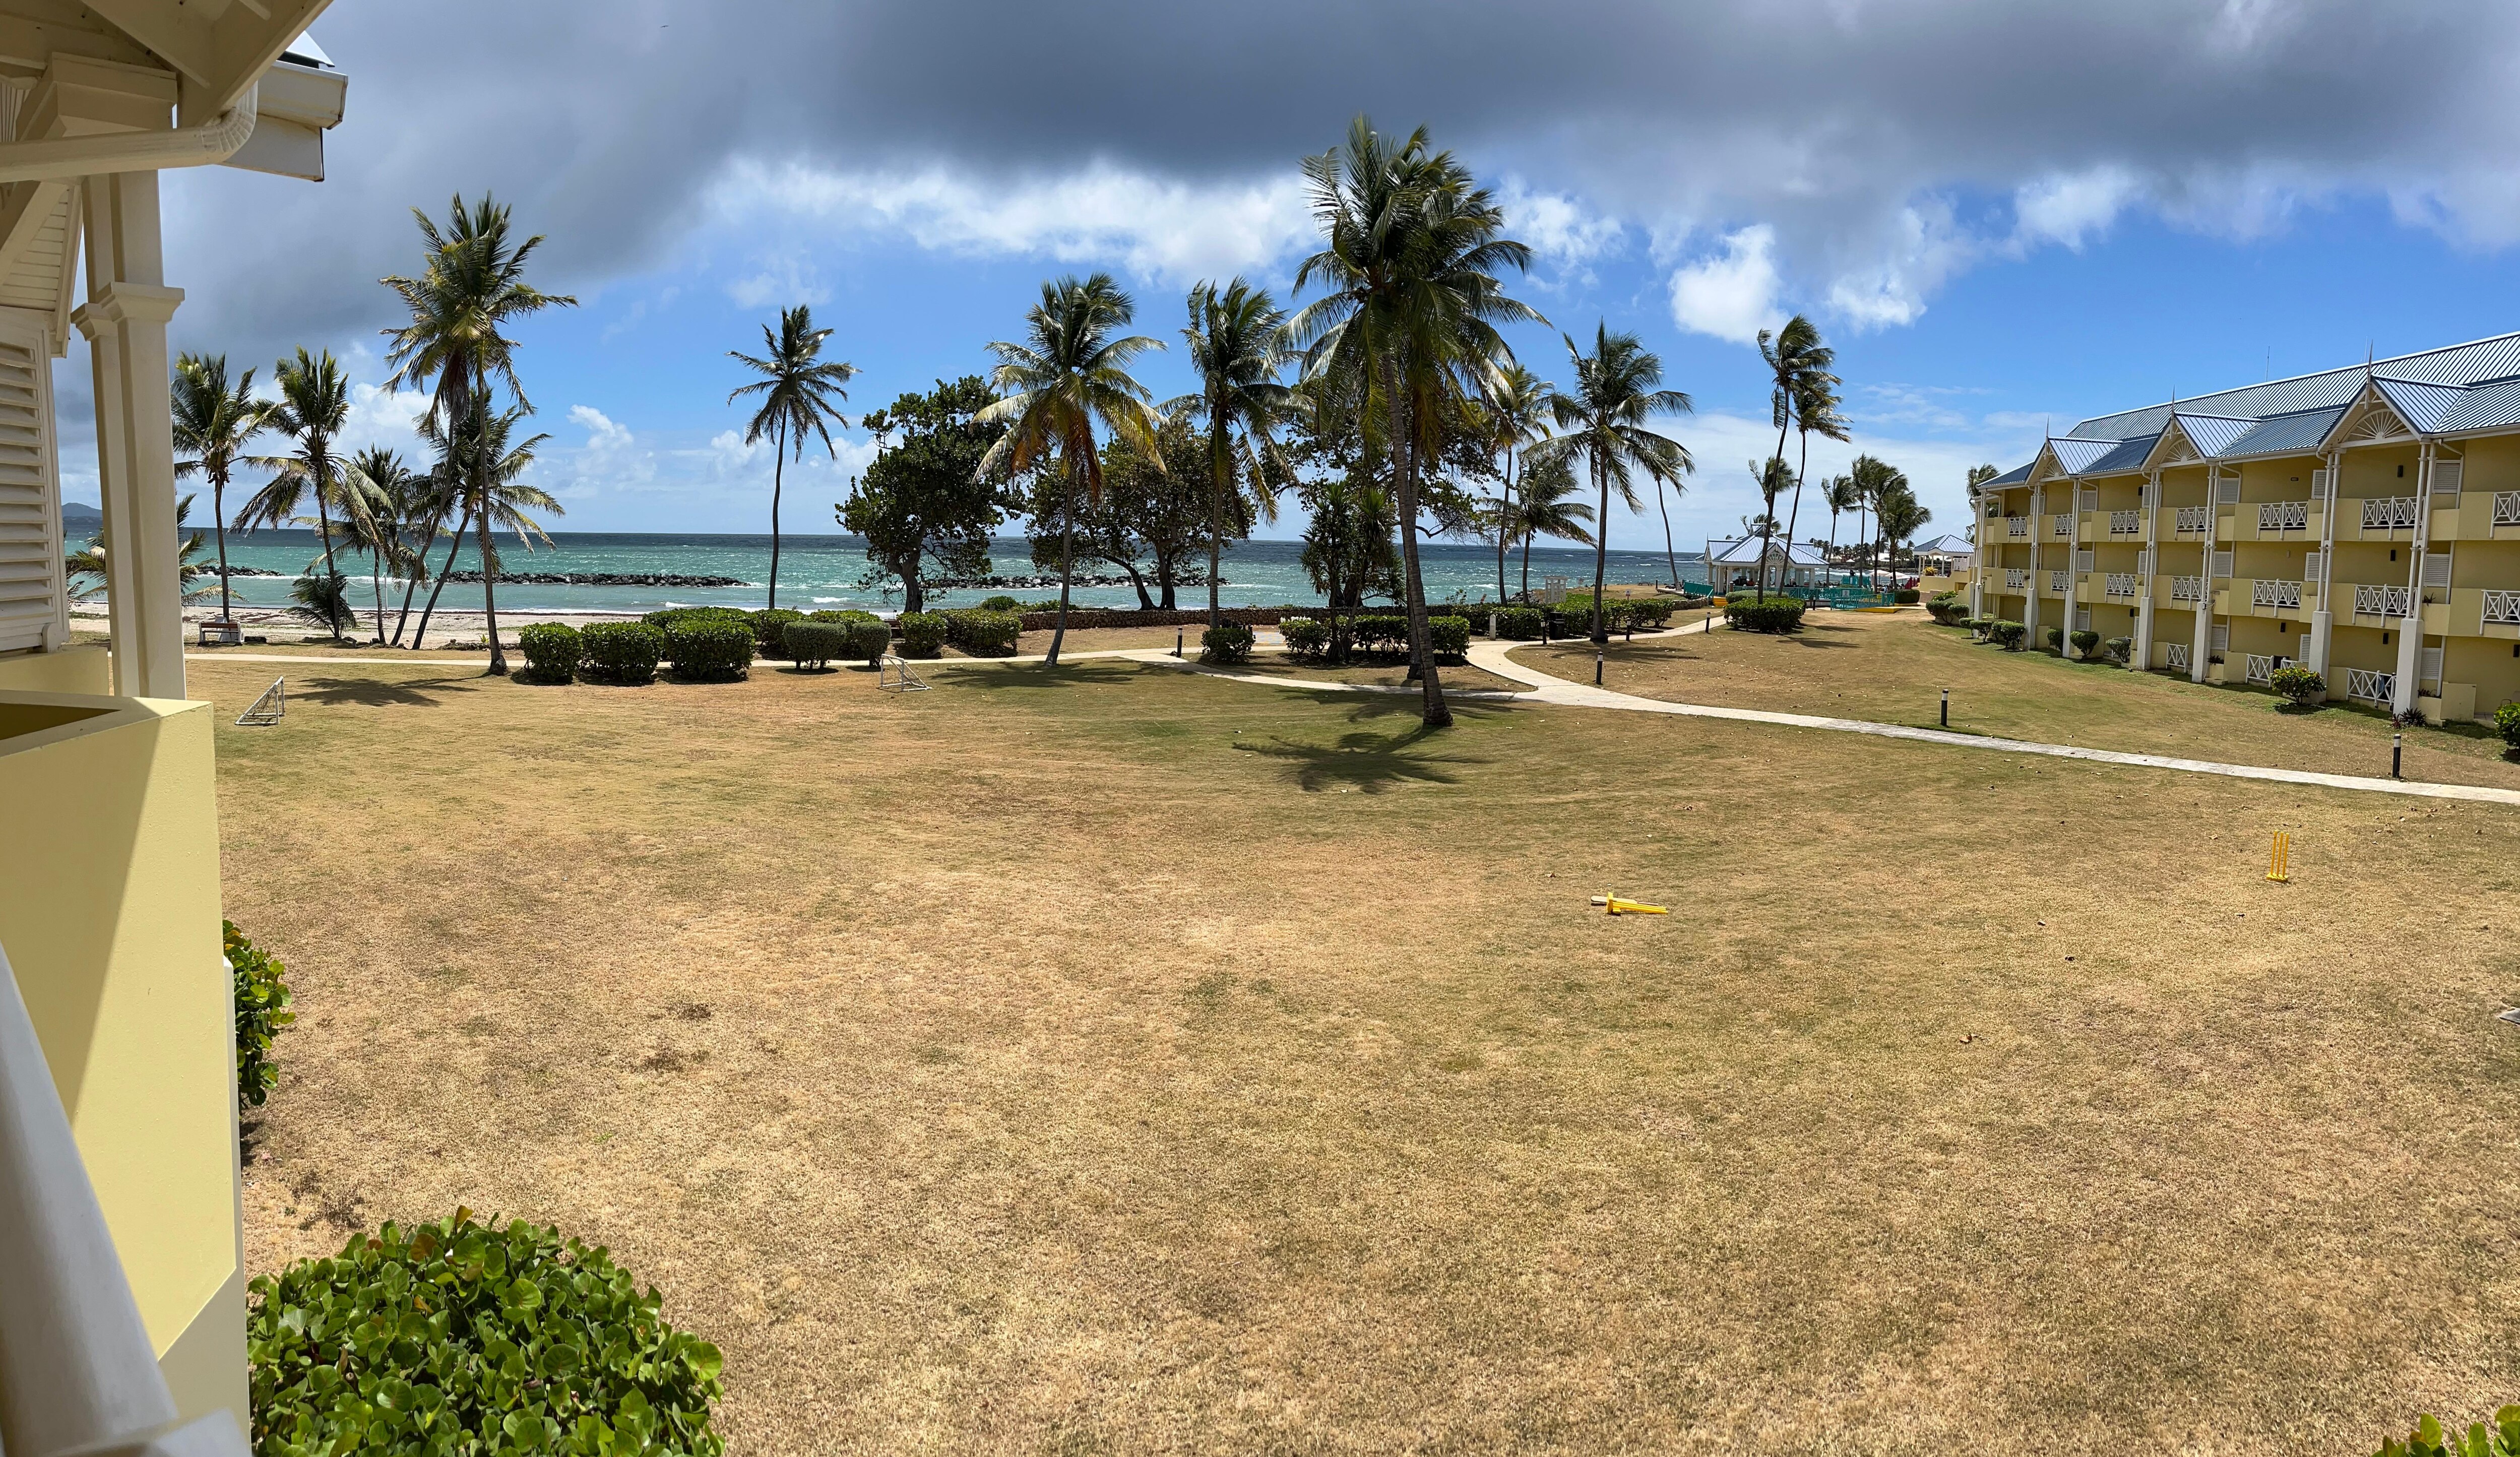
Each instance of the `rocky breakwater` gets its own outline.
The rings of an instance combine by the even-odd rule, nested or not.
[[[742,579],[728,576],[656,572],[519,572],[500,571],[497,582],[536,585],[587,586],[694,587],[727,587],[752,585]],[[480,571],[468,569],[451,572],[446,579],[458,583],[478,583],[483,579]]]

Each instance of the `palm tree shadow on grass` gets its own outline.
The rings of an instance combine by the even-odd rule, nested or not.
[[[1280,738],[1266,744],[1237,745],[1238,751],[1286,762],[1290,779],[1306,793],[1319,793],[1334,789],[1378,794],[1407,783],[1454,784],[1460,782],[1452,767],[1482,764],[1488,760],[1457,755],[1434,755],[1418,751],[1420,742],[1443,731],[1419,725],[1393,735],[1360,730],[1344,733],[1329,745],[1307,744]]]
[[[1109,686],[1131,681],[1144,669],[1124,660],[1072,660],[1056,667],[1035,663],[962,669],[954,674],[953,683],[985,691],[1065,689],[1086,686]],[[913,664],[922,670],[940,665],[933,661]]]
[[[465,693],[477,691],[478,678],[471,675],[404,680],[357,678],[312,678],[288,688],[289,698],[312,705],[351,705],[363,706],[430,706],[440,703],[431,691]]]

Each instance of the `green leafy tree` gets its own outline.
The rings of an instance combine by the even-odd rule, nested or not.
[[[212,525],[216,536],[221,621],[233,619],[224,538],[227,527],[223,494],[239,465],[268,469],[262,460],[249,454],[248,447],[268,426],[272,405],[253,396],[251,367],[231,383],[225,356],[179,355],[170,391],[177,478],[198,473],[206,478],[213,494]]]
[[[1209,627],[1221,626],[1221,553],[1235,522],[1256,513],[1260,520],[1274,522],[1276,497],[1261,457],[1275,452],[1274,431],[1292,406],[1291,390],[1277,378],[1294,357],[1284,341],[1285,316],[1266,290],[1254,289],[1238,276],[1221,291],[1211,282],[1200,282],[1189,294],[1190,324],[1182,331],[1200,391],[1167,404],[1168,415],[1194,411],[1204,418],[1209,496],[1208,553]]]
[[[1559,433],[1530,447],[1533,463],[1583,459],[1598,494],[1596,521],[1604,526],[1594,541],[1597,557],[1592,641],[1598,646],[1608,643],[1607,620],[1602,605],[1606,571],[1606,521],[1610,495],[1614,487],[1631,512],[1642,510],[1634,478],[1641,473],[1658,484],[1674,483],[1694,466],[1685,446],[1646,428],[1653,416],[1689,413],[1694,406],[1685,391],[1660,389],[1661,362],[1632,334],[1608,332],[1605,322],[1598,325],[1593,352],[1586,355],[1569,336],[1563,339],[1576,375],[1574,387],[1555,395],[1551,406]]]
[[[335,443],[346,424],[349,407],[348,384],[337,358],[327,349],[312,357],[301,345],[292,359],[281,361],[274,375],[281,396],[267,415],[269,428],[293,442],[292,453],[268,462],[278,474],[242,506],[237,524],[247,529],[261,524],[313,524],[319,531],[324,575],[340,576],[336,561],[333,519],[336,512],[364,535],[376,504],[376,489],[352,465],[336,454]],[[302,503],[311,496],[316,513],[311,522],[299,514]],[[329,628],[338,637],[345,623],[336,621]]]
[[[1134,303],[1109,275],[1101,272],[1081,281],[1071,276],[1043,286],[1041,300],[1027,311],[1024,341],[992,342],[989,347],[999,360],[990,382],[1002,397],[979,416],[986,423],[1006,425],[1008,431],[988,451],[974,477],[1018,474],[1056,462],[1063,490],[1071,495],[1062,516],[1072,524],[1076,513],[1071,494],[1082,485],[1089,504],[1100,503],[1102,481],[1095,426],[1125,437],[1151,456],[1157,422],[1145,388],[1127,371],[1130,360],[1149,349],[1162,349],[1161,341],[1146,336],[1112,337],[1134,318]],[[1046,662],[1055,668],[1061,649],[1072,591],[1073,554],[1063,551],[1058,614]]]
[[[1773,422],[1779,432],[1774,458],[1781,463],[1786,433],[1797,418],[1799,406],[1816,401],[1836,385],[1833,351],[1824,344],[1816,326],[1799,313],[1775,333],[1762,329],[1758,334],[1758,347],[1771,375]],[[1768,526],[1762,530],[1759,581],[1755,596],[1765,599],[1768,555],[1776,527],[1775,493],[1767,492],[1768,472],[1754,463],[1753,474],[1767,498]]]
[[[1389,491],[1368,478],[1350,476],[1307,483],[1301,490],[1308,517],[1299,559],[1314,588],[1324,594],[1329,620],[1331,661],[1346,658],[1353,618],[1369,596],[1383,595],[1398,601],[1403,592],[1399,559],[1394,543],[1397,523]]]
[[[1191,562],[1213,548],[1212,528],[1220,521],[1228,537],[1247,536],[1254,523],[1254,498],[1267,490],[1246,491],[1239,478],[1231,485],[1219,517],[1213,492],[1207,433],[1194,427],[1185,412],[1169,415],[1156,432],[1157,459],[1150,458],[1125,438],[1110,439],[1102,448],[1103,488],[1101,503],[1077,505],[1075,547],[1079,559],[1108,563],[1130,576],[1142,609],[1176,610],[1178,585]],[[1059,560],[1065,505],[1051,478],[1035,476],[1034,501],[1029,507],[1032,556],[1037,566],[1054,569]]]
[[[990,572],[989,538],[1012,506],[1012,493],[983,476],[982,462],[1007,431],[1005,424],[980,418],[997,399],[984,379],[968,375],[951,383],[939,380],[932,391],[903,393],[888,408],[869,413],[860,423],[878,440],[878,452],[862,477],[852,478],[850,499],[834,505],[835,518],[843,529],[866,538],[871,585],[891,579],[902,583],[905,612],[925,612],[924,586],[927,579],[980,576]]]
[[[424,387],[433,379],[430,408],[445,439],[463,435],[476,454],[458,463],[455,475],[466,523],[478,533],[490,652],[489,675],[506,675],[509,669],[497,625],[490,533],[497,511],[489,499],[500,488],[490,429],[464,432],[457,426],[479,398],[483,422],[498,418],[491,396],[503,382],[520,412],[532,412],[514,367],[517,343],[503,332],[517,320],[550,307],[575,305],[573,296],[544,294],[524,281],[525,267],[543,236],[513,242],[510,210],[485,194],[469,211],[460,194],[454,198],[445,230],[414,208],[425,246],[423,272],[413,277],[392,276],[383,281],[410,310],[410,322],[383,332],[389,337],[387,388]]]
[[[851,363],[822,360],[821,351],[833,330],[814,328],[807,304],[783,309],[777,333],[764,325],[765,358],[729,350],[729,355],[764,378],[731,391],[729,402],[757,392],[761,397],[759,408],[747,424],[743,443],[754,444],[767,434],[774,440],[774,488],[771,517],[772,551],[768,587],[768,607],[776,610],[781,539],[780,506],[784,485],[784,463],[791,446],[800,461],[809,434],[820,438],[830,455],[836,457],[828,427],[847,424],[837,406],[848,398],[842,386],[859,372]]]
[[[1595,536],[1587,524],[1595,520],[1594,507],[1571,499],[1581,489],[1570,456],[1561,455],[1552,459],[1527,461],[1520,485],[1521,496],[1514,505],[1511,525],[1521,548],[1521,599],[1531,603],[1529,562],[1532,543],[1541,536],[1569,540],[1582,545],[1595,545]]]

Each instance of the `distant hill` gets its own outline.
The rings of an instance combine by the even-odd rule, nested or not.
[[[99,508],[78,503],[65,502],[62,508],[62,519],[66,534],[83,532],[92,533],[102,528],[104,516]]]

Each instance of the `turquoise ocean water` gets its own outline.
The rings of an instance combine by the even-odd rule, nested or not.
[[[506,571],[737,577],[742,586],[692,587],[502,583],[497,594],[502,609],[645,612],[671,605],[763,606],[771,547],[768,535],[558,532],[553,547],[526,553],[503,539],[499,545]],[[899,608],[899,597],[861,583],[869,568],[861,538],[834,535],[789,536],[781,541],[780,595],[783,608],[856,607],[881,612]],[[1223,600],[1229,606],[1272,606],[1321,602],[1300,566],[1297,542],[1252,541],[1239,544],[1225,557]],[[278,577],[232,577],[232,589],[241,605],[286,606],[291,576],[305,569],[321,549],[312,529],[265,530],[227,538],[230,565],[288,573]],[[1445,543],[1421,548],[1430,600],[1493,598],[1497,589],[1494,548]],[[1564,576],[1570,585],[1591,583],[1595,556],[1589,549],[1534,547],[1530,580],[1536,592],[1550,575]],[[1671,571],[1662,553],[1611,551],[1607,566],[1611,581],[1668,581]],[[992,552],[993,570],[1002,576],[1036,574],[1021,539],[1000,539]],[[1088,607],[1136,607],[1137,593],[1124,584],[1076,588],[1073,600]],[[968,606],[1000,589],[1029,600],[1056,596],[1055,582],[1049,588],[963,588],[941,593],[943,606]],[[440,611],[480,611],[483,594],[478,584],[449,583],[439,603]],[[367,561],[337,549],[337,561],[354,582],[353,602],[368,604]],[[1694,555],[1683,552],[1678,565],[1684,579],[1703,579]],[[1179,589],[1182,607],[1204,607],[1204,586]],[[1520,557],[1509,558],[1508,591],[1520,588]],[[458,569],[478,566],[469,548],[457,560]],[[387,579],[387,606],[399,602],[398,584]],[[432,571],[445,561],[443,544],[431,557]],[[1117,574],[1101,564],[1079,569]]]

